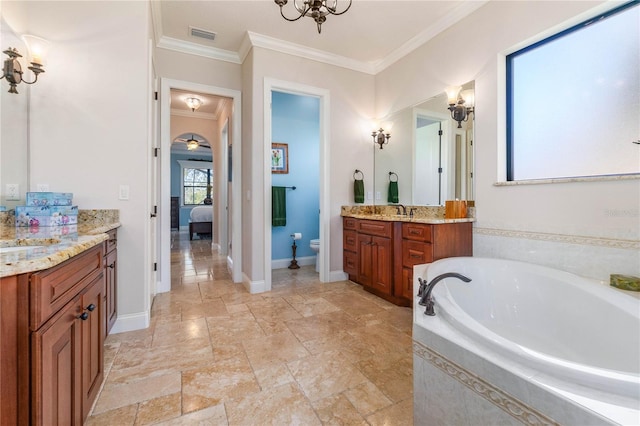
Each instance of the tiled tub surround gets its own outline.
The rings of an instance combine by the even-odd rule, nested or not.
[[[640,276],[640,242],[636,239],[595,237],[538,232],[533,232],[490,228],[475,226],[473,232],[474,255],[480,257],[488,257],[524,261],[566,271],[581,276],[598,280],[608,284],[610,279],[610,274],[620,274],[636,276]]]
[[[0,213],[0,247],[29,246],[34,247],[25,250],[15,251],[0,254],[0,277],[8,276],[47,269],[65,261],[108,239],[106,231],[120,227],[118,210],[79,210],[78,225],[30,228],[15,228],[13,211]]]
[[[606,424],[640,424],[640,397],[637,371],[623,376],[611,371],[593,385],[578,385],[579,376],[562,380],[562,374],[574,374],[571,370],[552,370],[552,365],[545,369],[544,362],[526,360],[531,352],[523,351],[524,358],[508,353],[498,337],[491,337],[490,324],[479,324],[491,320],[482,314],[483,308],[476,303],[490,304],[499,321],[501,307],[517,306],[519,314],[526,313],[526,300],[508,300],[495,292],[493,271],[518,265],[493,259],[488,261],[504,263],[500,266],[474,265],[475,259],[447,259],[433,264],[416,266],[414,276],[429,279],[451,269],[477,279],[475,283],[442,282],[432,291],[436,298],[436,316],[425,316],[422,307],[414,310],[413,340],[414,364],[414,424],[556,424],[579,425]],[[626,295],[593,282],[576,284],[587,291],[578,290],[570,284],[554,280],[555,272],[549,270],[550,285],[536,286],[536,293],[542,288],[553,289],[564,286],[580,300],[580,311],[594,316],[593,320],[585,320],[574,327],[570,323],[564,328],[575,335],[575,353],[567,357],[584,357],[587,365],[597,361],[587,359],[594,354],[607,353],[603,348],[615,348],[611,357],[595,355],[601,363],[627,363],[627,367],[619,366],[619,371],[637,368],[627,357],[638,357],[638,321],[638,302]],[[563,321],[553,317],[555,312],[572,312],[567,303],[571,299],[558,288],[557,294],[542,296],[547,303],[532,301],[537,306],[545,306],[550,312],[546,317],[541,310],[540,321],[525,323],[515,340],[531,335],[533,324],[540,324],[541,329],[550,329],[544,322],[548,317],[562,329]],[[613,318],[624,312],[617,305],[630,307],[631,318],[623,321]],[[554,334],[542,331],[538,339],[528,339],[529,342],[543,342]],[[586,349],[579,344],[582,336],[582,342],[606,345],[601,348]],[[612,326],[596,316],[603,315],[617,323],[624,322],[625,326]],[[628,349],[623,342],[612,343],[612,337],[617,335],[630,344]],[[598,306],[594,307],[582,306],[591,298]],[[549,341],[550,351],[563,346]],[[541,344],[521,343],[533,350]],[[488,337],[472,333],[474,328],[485,333]],[[486,294],[492,294],[490,301],[481,302]],[[480,285],[483,295],[472,294]],[[457,311],[457,305],[466,307],[465,311]],[[628,386],[617,382],[629,379]],[[513,321],[522,320],[521,316],[514,316]],[[517,280],[525,285],[524,276]],[[491,277],[482,277],[487,270]],[[458,303],[449,303],[450,297]],[[491,289],[485,288],[491,282]],[[625,338],[625,331],[631,334]],[[610,385],[610,391],[603,390]]]

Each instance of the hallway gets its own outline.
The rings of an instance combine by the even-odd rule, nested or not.
[[[225,258],[211,251],[211,240],[189,240],[187,232],[173,231],[171,252],[172,292],[157,295],[154,301],[150,328],[143,330],[110,335],[105,342],[105,383],[87,425],[135,425],[152,424],[175,425],[283,425],[288,424],[411,425],[413,417],[411,327],[411,309],[397,307],[364,291],[353,282],[320,283],[312,265],[296,270],[282,269],[273,271],[273,291],[252,295],[230,280]]]

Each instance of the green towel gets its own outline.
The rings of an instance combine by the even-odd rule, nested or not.
[[[355,203],[364,203],[365,196],[364,187],[364,183],[362,179],[358,180],[357,178],[354,182],[354,195]]]
[[[286,226],[286,187],[274,186],[272,188],[272,227],[282,226]]]
[[[399,204],[399,199],[398,182],[396,181],[390,181],[389,183],[388,196],[388,202],[397,204],[398,202]]]

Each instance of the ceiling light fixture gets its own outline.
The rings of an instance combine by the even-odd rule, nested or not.
[[[193,134],[191,138],[192,139],[187,140],[186,142],[187,150],[196,150],[199,146],[199,145],[198,141],[193,138]]]
[[[280,8],[281,15],[285,20],[293,22],[305,16],[313,18],[317,24],[318,33],[321,34],[321,26],[326,20],[326,15],[341,15],[348,11],[352,4],[352,0],[348,0],[348,4],[344,10],[338,12],[338,0],[293,0],[293,3],[299,15],[294,18],[288,18],[284,13],[283,8],[288,2],[288,0],[273,0]]]
[[[10,47],[6,50],[2,52],[9,57],[4,61],[3,74],[0,79],[5,78],[10,83],[9,93],[18,94],[16,86],[22,82],[26,84],[34,84],[38,79],[38,75],[45,72],[43,65],[43,57],[45,53],[48,42],[41,38],[25,34],[22,38],[27,46],[31,65],[27,68],[32,71],[35,76],[34,80],[30,82],[23,79],[23,74],[22,67],[19,60],[22,56],[17,49]]]
[[[202,100],[198,98],[194,97],[190,97],[185,99],[185,101],[188,107],[194,112],[203,104]]]
[[[449,109],[451,113],[451,118],[459,123],[458,124],[457,128],[461,128],[461,121],[467,121],[471,113],[474,113],[474,93],[473,89],[470,89],[460,92],[461,87],[450,87],[446,89],[448,99]]]

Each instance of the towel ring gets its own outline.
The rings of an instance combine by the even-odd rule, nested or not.
[[[397,174],[393,172],[389,172],[389,181],[392,182],[398,182],[398,176]],[[392,176],[395,176],[395,180],[392,180]]]
[[[365,177],[364,176],[363,172],[357,169],[356,169],[353,175],[353,176],[355,180],[359,180],[357,176],[358,172],[361,176],[360,180],[361,180]]]

